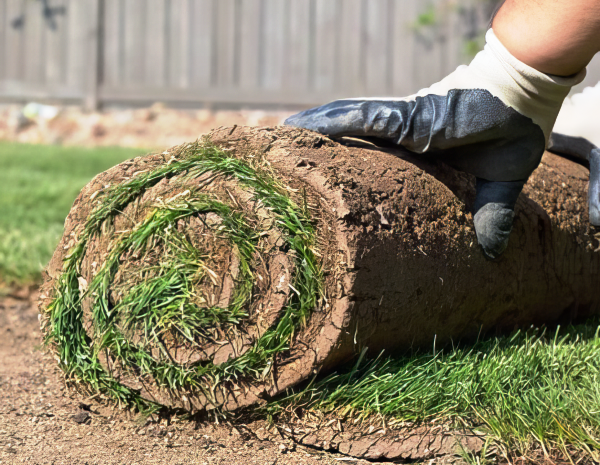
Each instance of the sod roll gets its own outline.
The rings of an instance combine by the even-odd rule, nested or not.
[[[445,344],[476,337],[487,332],[596,314],[600,310],[598,232],[588,225],[586,194],[588,173],[585,167],[547,153],[520,198],[509,248],[498,262],[487,261],[480,252],[472,225],[474,179],[433,159],[417,158],[407,152],[350,139],[337,142],[311,132],[290,128],[232,128],[220,128],[202,140],[127,161],[97,176],[80,192],[66,221],[64,235],[47,269],[40,302],[42,330],[67,378],[80,389],[148,410],[164,406],[195,412],[214,408],[233,410],[260,403],[319,372],[331,368],[367,348],[372,354]]]

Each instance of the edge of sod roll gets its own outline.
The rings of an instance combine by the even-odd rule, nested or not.
[[[104,367],[98,357],[108,349],[125,369],[151,377],[156,384],[167,389],[200,392],[213,407],[219,407],[216,391],[240,382],[264,379],[268,375],[276,356],[288,349],[295,332],[303,325],[323,296],[323,278],[315,252],[315,233],[307,206],[294,203],[283,184],[276,179],[259,157],[244,159],[236,158],[205,140],[181,146],[176,159],[102,191],[95,198],[96,205],[87,218],[82,232],[64,260],[63,272],[55,284],[53,297],[46,310],[46,343],[52,347],[67,378],[92,393],[101,393],[123,405],[134,407],[142,411],[156,410],[161,407],[159,403],[143,398],[138,391],[122,384]],[[251,295],[252,277],[248,263],[257,246],[260,233],[245,223],[242,212],[233,202],[226,204],[198,191],[181,200],[152,207],[152,212],[131,231],[120,236],[87,289],[81,289],[80,269],[89,241],[101,235],[104,228],[126,207],[163,179],[178,176],[193,180],[209,172],[237,180],[241,186],[251,189],[254,197],[272,212],[279,230],[296,264],[288,301],[276,325],[263,333],[245,354],[218,365],[206,360],[187,366],[156,359],[142,342],[129,340],[122,329],[136,324],[141,319],[149,330],[145,330],[145,341],[160,345],[160,337],[154,330],[165,318],[190,340],[203,337],[202,328],[213,325],[233,325],[246,316],[244,309]],[[240,275],[232,302],[226,307],[200,308],[189,301],[191,276],[201,268],[201,256],[174,226],[177,221],[190,216],[208,213],[216,214],[224,220],[218,234],[233,243],[240,262]],[[120,258],[124,252],[144,252],[149,244],[162,241],[172,266],[165,266],[150,279],[137,283],[119,303],[110,304],[110,286],[119,268]],[[83,301],[90,298],[93,318],[93,336],[86,330],[83,323]],[[175,299],[186,317],[179,318],[164,311],[164,303]],[[118,326],[114,322],[124,317],[125,322]]]

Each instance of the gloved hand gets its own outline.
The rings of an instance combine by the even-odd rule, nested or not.
[[[553,132],[551,135],[548,146],[549,151],[562,155],[566,155],[588,165],[589,169],[589,183],[588,192],[589,220],[592,225],[600,227],[600,148],[595,146],[585,138],[569,136]]]
[[[585,78],[585,70],[571,78],[546,75],[519,61],[502,45],[490,29],[486,35],[486,47],[473,60],[470,65],[461,67],[441,81],[406,98],[390,99],[356,99],[340,100],[293,115],[285,121],[287,125],[309,129],[331,136],[368,136],[386,139],[415,152],[442,155],[445,162],[477,177],[477,186],[474,221],[478,240],[488,258],[496,258],[505,250],[512,227],[516,200],[529,176],[539,164],[559,110],[571,87]]]

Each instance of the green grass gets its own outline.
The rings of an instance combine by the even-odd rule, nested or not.
[[[267,407],[270,414],[300,407],[322,411],[341,416],[368,418],[374,416],[384,418],[389,422],[425,422],[433,420],[481,427],[509,454],[524,455],[535,449],[578,452],[596,460],[600,459],[600,340],[597,324],[588,324],[556,331],[550,334],[540,330],[520,332],[508,337],[490,339],[468,347],[402,358],[381,358],[369,361],[360,361],[353,366],[315,382]]]
[[[80,148],[23,144],[0,141],[0,281],[19,284],[30,283],[39,280],[41,271],[51,256],[63,231],[63,223],[75,198],[81,189],[93,176],[126,159],[143,154],[143,150],[120,148]]]

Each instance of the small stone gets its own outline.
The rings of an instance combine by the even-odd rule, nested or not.
[[[79,424],[85,424],[89,420],[91,416],[89,412],[83,411],[81,411],[72,416],[73,421]]]
[[[267,431],[263,428],[261,426],[255,433],[258,439],[262,441],[268,439],[269,435]]]

